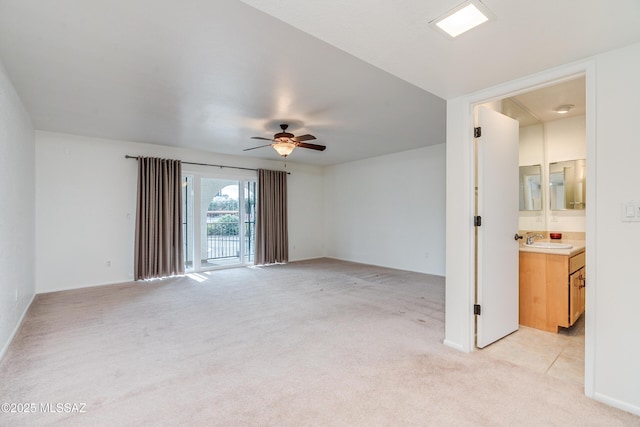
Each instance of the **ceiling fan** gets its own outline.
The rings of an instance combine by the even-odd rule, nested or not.
[[[303,141],[316,140],[315,136],[308,134],[297,136],[295,136],[291,133],[286,132],[289,124],[280,124],[281,132],[275,134],[273,138],[255,137],[250,137],[253,139],[272,141],[272,143],[251,148],[245,149],[242,151],[247,151],[270,146],[274,148],[281,156],[287,158],[296,147],[305,148],[321,151],[325,150],[327,146],[307,143]]]

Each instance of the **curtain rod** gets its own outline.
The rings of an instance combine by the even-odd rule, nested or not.
[[[206,166],[214,167],[225,168],[237,169],[242,170],[256,171],[259,169],[240,167],[233,166],[219,165],[213,164],[201,163],[182,161],[183,164]],[[126,160],[127,159],[138,159],[139,156],[135,156],[125,155]],[[289,175],[290,175],[290,172],[285,172]]]

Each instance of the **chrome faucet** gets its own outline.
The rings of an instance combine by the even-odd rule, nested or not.
[[[536,234],[528,233],[526,237],[526,244],[529,245],[533,244],[536,237],[537,238],[543,238],[545,237],[541,234]]]

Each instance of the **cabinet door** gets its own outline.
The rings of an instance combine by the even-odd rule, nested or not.
[[[585,308],[585,285],[584,268],[582,268],[570,275],[569,286],[569,325],[573,325],[577,319],[581,316]]]

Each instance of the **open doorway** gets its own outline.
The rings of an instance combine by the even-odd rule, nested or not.
[[[516,332],[485,348],[484,353],[572,383],[584,385],[585,335],[585,278],[584,251],[586,239],[586,111],[585,78],[582,76],[492,102],[486,106],[518,121],[520,129],[519,158],[519,234],[525,238],[532,236],[531,242],[549,243],[557,247],[533,249],[529,247],[520,250],[519,316],[520,327]],[[562,277],[555,280],[550,271]],[[571,247],[558,250],[561,245]]]
[[[257,182],[255,178],[246,179],[224,178],[213,176],[206,176],[186,172],[183,177],[183,228],[185,255],[185,271],[196,272],[212,269],[251,264],[254,260],[257,189]]]

